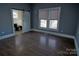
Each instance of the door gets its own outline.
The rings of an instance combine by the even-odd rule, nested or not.
[[[30,30],[30,12],[26,11],[24,11],[23,18],[23,32],[29,32]]]

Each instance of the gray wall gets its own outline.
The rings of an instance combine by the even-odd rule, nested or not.
[[[44,3],[46,4],[42,3],[44,4],[40,3],[42,4],[36,4],[32,5],[33,9],[32,7],[32,19],[31,17],[32,21],[31,19],[32,24],[32,28],[36,29],[40,29],[39,26],[38,12],[39,9],[46,8],[59,7],[61,7],[61,11],[59,24],[59,28],[58,32],[61,33],[62,33],[70,35],[75,35],[77,22],[77,15],[76,17],[77,13],[76,15],[77,11],[77,6],[76,5],[78,4],[48,4]],[[52,30],[41,29],[47,31],[51,31],[52,33]]]
[[[7,35],[13,33],[12,20],[12,18],[11,13],[12,15],[11,10],[13,8],[23,10],[28,11],[26,10],[30,10],[30,5],[28,4],[0,4],[0,36],[5,35]],[[5,33],[2,33],[3,32]]]
[[[76,40],[78,44],[78,48],[79,46],[79,4],[78,7],[78,13],[77,11],[78,16],[77,14],[78,20],[77,25],[76,36]]]
[[[76,35],[76,40],[78,44],[78,48],[79,46],[79,20],[78,23]]]
[[[31,7],[31,24],[32,22],[31,27],[35,29],[40,29],[38,26],[40,25],[38,25],[39,23],[38,20],[39,22],[38,17],[38,10],[42,8],[48,8],[57,7],[61,7],[61,12],[59,24],[60,25],[59,28],[58,32],[61,33],[72,35],[75,35],[77,22],[77,15],[76,17],[77,13],[77,9],[76,5],[78,4],[0,4],[0,36],[3,35],[5,35],[13,33],[12,25],[12,21],[11,10],[12,8],[24,10],[30,10]],[[51,31],[52,33],[52,30],[49,30],[41,29],[46,31]],[[4,32],[6,33],[1,33]]]

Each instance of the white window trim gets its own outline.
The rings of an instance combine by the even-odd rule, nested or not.
[[[59,29],[60,17],[61,13],[60,15],[61,11],[61,7],[51,7],[54,8],[59,8],[59,16],[58,20],[57,29],[52,29],[48,27],[49,25],[49,20],[47,20],[47,28],[40,27],[40,20],[38,16],[39,21],[38,28],[41,29],[54,31],[58,31]],[[49,13],[49,16],[48,17],[51,15]],[[39,10],[38,13],[39,15]],[[45,9],[47,9],[46,7]],[[50,9],[49,7],[48,9]],[[44,8],[43,7],[43,9],[44,9]],[[50,18],[48,18],[48,19],[49,19]]]

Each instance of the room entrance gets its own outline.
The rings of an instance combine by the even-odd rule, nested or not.
[[[30,31],[30,12],[26,11],[19,10],[13,9],[12,8],[12,12],[13,24],[14,31],[16,35],[22,34],[22,33]]]
[[[23,11],[19,10],[12,9],[13,21],[14,29],[16,34],[21,34],[23,29],[23,23],[22,25],[23,21]]]

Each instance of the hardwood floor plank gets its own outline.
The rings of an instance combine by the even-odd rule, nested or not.
[[[3,40],[0,40],[0,55],[3,56],[76,56],[77,55],[75,49],[74,40],[72,39],[66,38],[55,36],[49,34],[36,32],[30,32],[26,33],[14,36],[15,37],[11,37]]]

